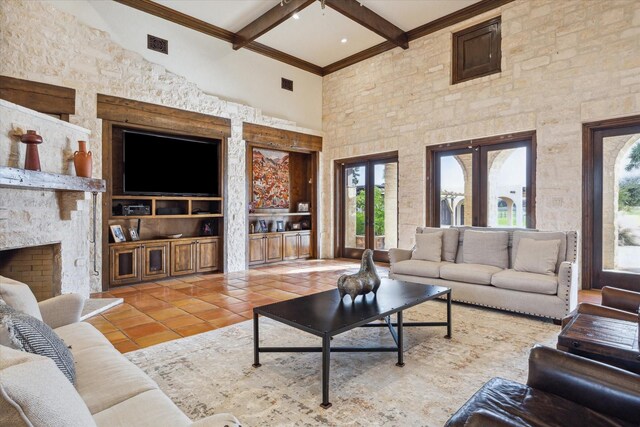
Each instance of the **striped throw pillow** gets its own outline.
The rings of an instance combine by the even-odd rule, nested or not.
[[[40,320],[25,313],[15,310],[0,299],[0,328],[4,328],[7,333],[12,347],[27,352],[51,358],[71,383],[75,385],[75,379],[76,375],[74,361],[72,353],[62,340],[50,327]]]

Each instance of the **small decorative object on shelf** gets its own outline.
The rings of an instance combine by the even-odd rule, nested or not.
[[[25,161],[25,169],[30,170],[37,171],[41,171],[38,149],[37,145],[43,143],[43,138],[34,130],[27,130],[27,133],[21,136],[21,142],[27,144],[26,156]]]
[[[121,225],[111,225],[110,228],[112,235],[113,238],[116,243],[126,242],[126,238],[123,229]]]
[[[137,232],[136,228],[129,228],[129,232],[131,240],[132,241],[136,241],[140,240],[140,238]]]
[[[309,202],[301,202],[297,204],[297,212],[301,213],[305,213],[309,212]]]
[[[92,152],[87,150],[86,141],[78,141],[79,146],[79,150],[74,152],[74,164],[77,176],[82,177],[91,178],[92,174]]]
[[[361,267],[358,273],[351,275],[342,275],[338,280],[337,285],[341,299],[347,294],[350,295],[352,304],[358,295],[365,295],[370,292],[376,294],[381,282],[380,278],[377,273],[376,268],[373,262],[373,252],[370,248],[363,252]]]
[[[249,226],[249,230],[250,234],[254,234],[255,232],[255,226],[252,222]]]
[[[301,223],[297,222],[299,223],[292,223],[291,226],[291,230],[299,230],[303,229],[301,227]]]
[[[210,236],[214,235],[214,225],[215,227],[214,221],[210,220],[206,220],[201,223],[200,231],[200,235],[203,236]]]
[[[300,222],[301,228],[301,229],[306,230],[310,229],[310,221],[307,219],[305,219]]]
[[[277,221],[276,222],[276,231],[279,232],[284,232],[284,221],[280,220],[279,220]]]

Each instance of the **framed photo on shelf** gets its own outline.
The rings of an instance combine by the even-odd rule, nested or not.
[[[257,232],[268,232],[268,227],[266,221],[267,220],[259,220],[258,223],[258,228]]]
[[[215,225],[213,220],[203,220],[200,226],[200,235],[203,236],[210,236],[214,235],[214,229]]]
[[[137,228],[129,228],[129,232],[131,240],[132,241],[136,241],[140,240],[140,238],[136,229]]]
[[[277,220],[276,223],[276,232],[283,232],[285,231],[284,226],[284,221],[280,220]]]
[[[310,206],[309,202],[299,202],[297,205],[297,212],[301,213],[305,213],[309,212]]]
[[[310,225],[310,221],[307,219],[305,219],[300,222],[302,230],[307,230],[311,228]]]
[[[111,233],[113,238],[116,243],[126,242],[126,238],[123,229],[121,225],[111,225],[110,227]]]
[[[301,227],[301,223],[297,222],[298,223],[292,223],[291,226],[291,230],[299,230],[303,229]]]

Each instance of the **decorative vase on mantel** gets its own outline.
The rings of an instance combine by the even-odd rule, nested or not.
[[[92,152],[87,151],[86,141],[78,141],[79,146],[79,150],[74,152],[74,163],[76,174],[79,177],[91,178],[92,174]]]
[[[43,138],[34,130],[27,130],[27,133],[21,136],[21,142],[27,145],[25,161],[25,169],[35,171],[41,171],[38,149],[37,145],[43,143]]]

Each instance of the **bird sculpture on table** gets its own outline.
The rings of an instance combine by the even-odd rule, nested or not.
[[[370,249],[366,249],[363,254],[360,269],[357,273],[350,275],[345,274],[339,277],[337,284],[341,299],[347,294],[351,296],[352,304],[358,295],[365,295],[370,292],[376,293],[380,285],[381,280],[377,273],[376,267],[373,262],[373,251]]]

